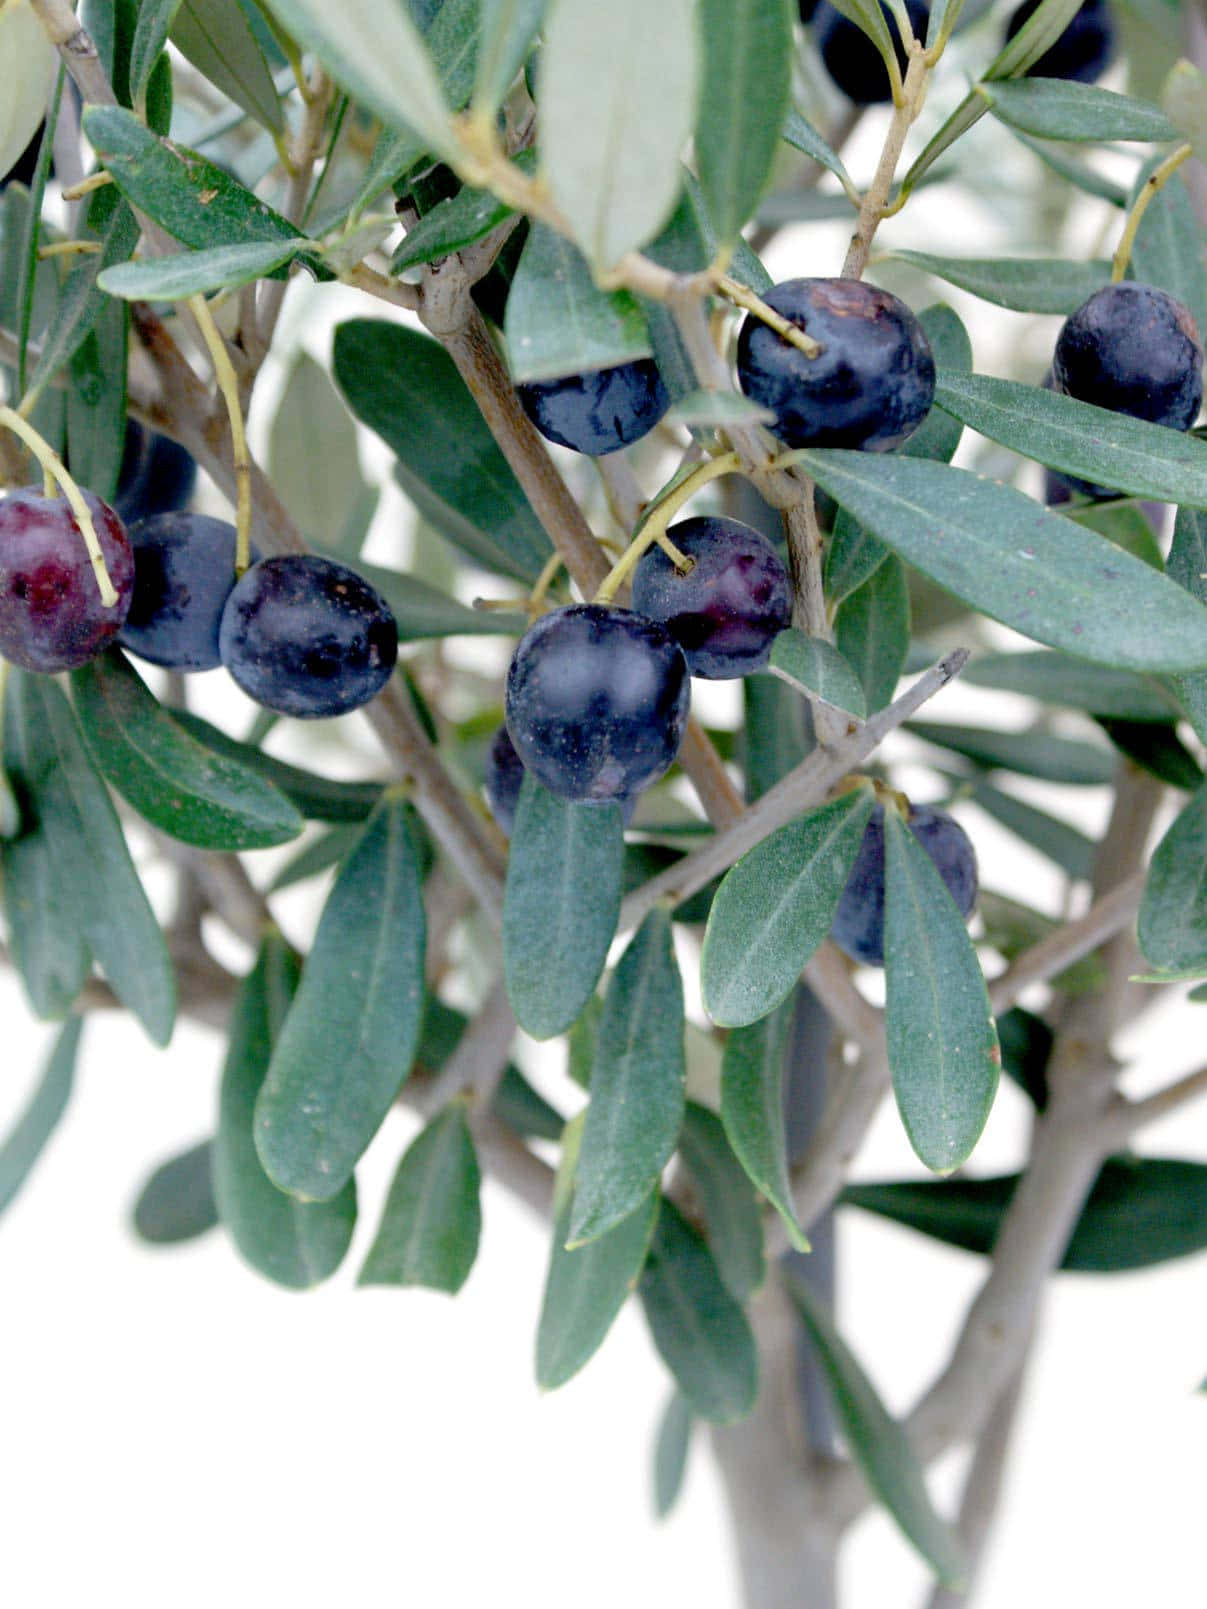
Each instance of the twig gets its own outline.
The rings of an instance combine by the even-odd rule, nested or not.
[[[808,636],[830,642],[834,638],[828,620],[823,581],[823,561],[824,540],[817,520],[813,483],[806,481],[796,502],[786,509],[783,514],[794,593],[793,624]],[[829,748],[849,731],[849,721],[821,700],[810,696],[809,701],[814,727],[819,743]]]
[[[434,1114],[455,1097],[465,1091],[472,1093],[477,1103],[488,1104],[506,1067],[517,1024],[501,979],[467,1026],[439,1074],[424,1090],[422,1109],[425,1116]]]
[[[1019,955],[989,986],[990,1002],[996,1016],[1012,1006],[1032,984],[1048,981],[1128,926],[1138,909],[1144,886],[1145,873],[1136,872],[1093,904],[1083,917],[1061,927]]]
[[[51,42],[59,52],[69,73],[77,85],[86,104],[109,106],[117,104],[115,95],[102,66],[93,40],[79,22],[68,0],[30,0],[31,6],[39,18]]]
[[[636,926],[661,898],[685,899],[725,870],[770,833],[793,820],[805,810],[823,801],[831,789],[878,747],[882,740],[959,674],[968,658],[968,651],[958,648],[921,676],[894,702],[828,750],[817,750],[759,799],[733,825],[718,832],[711,841],[629,894],[621,906],[620,929]]]
[[[929,67],[925,52],[917,47],[911,54],[904,79],[900,103],[896,106],[875,173],[864,198],[841,272],[843,278],[859,279],[866,268],[874,236],[884,215],[894,176],[908,132],[921,109]]]
[[[1112,1119],[1115,1145],[1122,1147],[1142,1128],[1170,1114],[1186,1104],[1207,1093],[1207,1066],[1184,1076],[1165,1088],[1143,1099],[1131,1101],[1122,1100]]]

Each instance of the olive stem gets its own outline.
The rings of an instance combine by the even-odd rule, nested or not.
[[[783,339],[800,350],[810,359],[820,356],[824,349],[822,345],[800,328],[777,312],[755,293],[727,275],[721,275],[716,283],[716,290],[729,301],[751,313]]]
[[[118,595],[108,571],[90,510],[78,486],[51,447],[17,410],[4,406],[0,408],[0,425],[8,429],[24,443],[43,469],[48,496],[53,496],[56,483],[71,507],[87,550],[103,606],[111,609],[118,604]]]
[[[1142,220],[1151,202],[1172,176],[1193,153],[1193,146],[1188,142],[1178,147],[1148,176],[1137,197],[1127,218],[1123,232],[1112,260],[1111,283],[1119,283],[1124,279]]]
[[[736,452],[728,452],[708,461],[692,471],[684,481],[665,496],[651,511],[626,550],[597,588],[594,600],[596,604],[608,604],[629,578],[644,554],[658,540],[665,542],[667,526],[681,508],[706,484],[725,475],[738,472],[742,469],[742,460]],[[692,567],[692,562],[670,544],[672,560],[681,571],[688,572]]]
[[[251,484],[251,466],[241,405],[238,380],[225,343],[216,325],[204,296],[190,297],[188,305],[197,323],[212,361],[217,384],[227,410],[231,435],[236,497],[236,543],[235,574],[240,576],[251,565],[250,536],[252,517]]]
[[[886,210],[895,173],[909,130],[922,108],[930,65],[926,51],[916,44],[908,63],[900,102],[896,105],[878,165],[861,205],[856,227],[851,239],[841,273],[842,278],[860,279],[865,270],[873,239]]]

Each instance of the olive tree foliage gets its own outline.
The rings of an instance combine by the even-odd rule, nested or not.
[[[187,681],[140,673],[117,650],[58,680],[13,670],[7,680],[0,796],[4,950],[36,1015],[65,1024],[26,1113],[0,1148],[0,1204],[16,1193],[65,1110],[92,1011],[128,1010],[163,1047],[184,1015],[225,1035],[213,1135],[146,1181],[136,1229],[161,1244],[221,1228],[263,1278],[308,1288],[341,1266],[360,1211],[377,1220],[361,1281],[458,1291],[474,1265],[486,1174],[547,1221],[550,1253],[534,1348],[537,1380],[556,1389],[589,1363],[626,1300],[640,1303],[673,1389],[656,1451],[658,1505],[674,1502],[693,1432],[707,1428],[727,1482],[750,1604],[830,1603],[842,1535],[870,1502],[883,1503],[935,1573],[935,1605],[971,1582],[1044,1283],[1061,1269],[1114,1274],[1207,1247],[1207,1164],[1132,1152],[1134,1135],[1207,1087],[1207,1069],[1137,1101],[1120,1093],[1115,1033],[1173,990],[1207,1001],[1207,441],[1043,388],[1042,376],[981,373],[975,337],[942,299],[947,285],[1026,317],[1070,314],[1114,276],[1168,290],[1207,328],[1203,211],[1207,84],[1193,63],[1194,7],[1119,0],[1124,59],[1110,89],[1023,76],[1078,9],[1075,0],[1046,0],[1005,49],[1001,8],[941,0],[897,67],[890,14],[863,0],[841,5],[894,62],[894,101],[856,113],[823,83],[813,39],[784,0],[84,0],[8,0],[0,9],[0,68],[23,87],[0,111],[0,154],[7,169],[50,102],[39,162],[0,202],[0,355],[8,396],[93,492],[114,495],[129,416],[184,445],[232,503],[242,480],[260,554],[321,550],[357,566],[391,604],[402,644],[398,672],[365,713],[381,751],[373,777],[350,784],[323,774],[337,726],[305,767],[276,757],[272,717],[225,731],[198,713]],[[544,608],[594,596],[628,542],[694,492],[784,538],[797,600],[768,672],[746,678],[737,728],[689,724],[675,770],[641,797],[633,820],[526,785],[509,845],[480,790],[509,647]],[[934,410],[901,451],[784,450],[732,377],[735,330],[772,284],[758,254],[782,224],[848,218],[848,257],[801,271],[860,277],[888,215],[893,253],[870,270],[914,300],[938,363]],[[953,1350],[896,1420],[835,1323],[823,1248],[834,1207],[871,1211],[978,1257],[984,1273]],[[1065,881],[1059,918],[1002,891],[989,863],[971,927],[890,811],[886,832],[885,1006],[826,936],[873,804],[866,777],[889,795],[900,754],[930,768],[930,798],[1013,833]],[[673,403],[655,436],[594,464],[548,451],[514,386],[653,356]],[[1025,254],[958,259],[910,232],[909,200],[925,187],[976,185],[963,142],[988,119],[1000,147],[1025,145],[1034,195]],[[300,359],[283,387],[265,464],[243,461],[239,440],[292,278],[358,291],[364,305],[336,329],[328,366]],[[407,566],[360,555],[379,495],[362,472],[353,418],[383,442],[417,521]],[[1002,1070],[1023,1089],[1035,1116],[1015,1173],[986,1177],[974,1155]],[[919,1166],[909,1179],[848,1185],[850,1163],[884,1101],[895,1100]],[[423,1118],[384,1201],[357,1201],[356,1165],[398,1100]],[[1027,702],[1022,727],[946,718],[943,689],[957,677]],[[558,1110],[525,1071],[516,1032],[563,1041],[577,1100]],[[964,1509],[938,1513],[925,1467],[955,1445],[973,1448]],[[1091,208],[1115,262],[1054,256],[1061,211]],[[298,954],[273,921],[276,895],[305,880],[323,907]],[[803,1451],[777,1409],[784,1383],[831,1400]],[[152,910],[129,845],[174,867],[176,908]],[[223,388],[189,300],[206,298],[237,385]],[[839,152],[861,118],[883,152],[870,170],[848,172]],[[1108,491],[1045,507],[1036,466]],[[225,925],[248,955],[240,977],[206,948],[202,921]],[[1076,825],[1085,788],[1114,790],[1100,843]],[[0,466],[10,484],[31,479],[19,442],[5,436]],[[485,638],[489,680],[442,645]],[[1032,803],[1034,778],[1068,801],[1068,818]],[[711,1016],[684,1016],[686,965]]]

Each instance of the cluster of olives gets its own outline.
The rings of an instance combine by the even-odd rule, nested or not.
[[[327,558],[303,555],[258,559],[236,580],[236,532],[231,524],[188,511],[196,467],[183,449],[132,425],[114,506],[84,492],[116,596],[113,606],[103,602],[74,512],[67,500],[24,487],[0,499],[0,656],[23,668],[48,674],[78,668],[116,642],[151,663],[184,673],[224,666],[247,695],[269,709],[300,717],[333,716],[367,703],[389,679],[397,654],[397,627],[385,600],[354,571]]]

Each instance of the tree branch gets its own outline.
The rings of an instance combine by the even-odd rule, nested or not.
[[[86,104],[110,106],[118,103],[101,63],[93,39],[79,22],[68,0],[30,0],[31,7],[39,18],[52,44],[56,47],[70,75],[77,85]]]
[[[718,832],[709,842],[631,893],[621,905],[620,930],[635,927],[660,899],[669,897],[678,902],[698,891],[776,829],[797,818],[803,811],[824,801],[832,788],[877,748],[886,736],[909,718],[963,669],[968,651],[958,648],[921,676],[897,700],[826,751],[819,748],[751,806],[732,825]]]
[[[1083,917],[1061,927],[1022,953],[989,984],[990,1003],[996,1016],[1014,1004],[1031,984],[1047,981],[1096,949],[1128,926],[1138,910],[1145,883],[1145,872],[1137,871],[1095,902]]]

